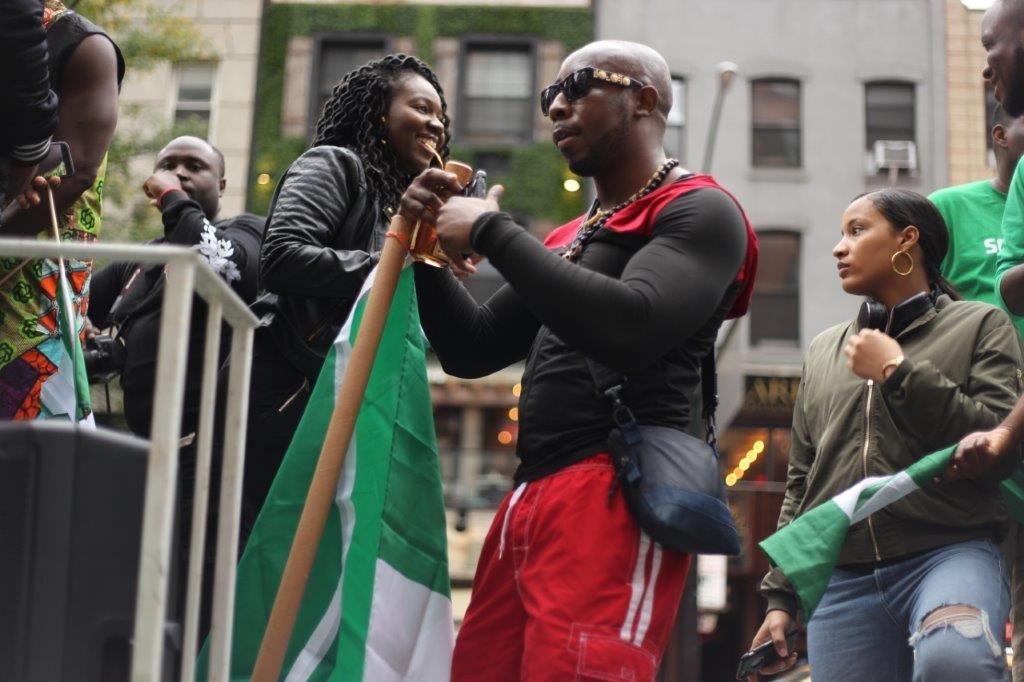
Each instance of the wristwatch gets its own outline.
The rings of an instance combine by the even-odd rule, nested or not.
[[[905,356],[901,354],[884,363],[882,366],[881,373],[884,381],[892,375],[885,374],[890,367],[894,370],[905,360]]]

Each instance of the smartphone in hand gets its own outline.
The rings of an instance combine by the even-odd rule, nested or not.
[[[487,173],[483,170],[477,170],[472,179],[464,188],[461,193],[462,196],[477,198],[484,198],[487,194]]]
[[[37,175],[45,175],[49,173],[62,178],[69,177],[75,174],[75,168],[68,143],[61,141],[52,141],[50,147],[48,154],[39,164],[37,170]]]
[[[0,212],[0,225],[4,225],[17,213],[39,203],[40,199],[39,194],[41,189],[32,185],[34,179],[49,173],[51,177],[65,178],[74,175],[75,171],[70,148],[66,142],[52,141],[47,155],[35,166],[34,170],[28,170],[32,175],[28,177],[23,188],[17,191],[7,188],[9,201]],[[5,197],[0,195],[0,204],[4,203]]]
[[[757,647],[743,654],[740,658],[736,676],[736,680],[744,680],[750,675],[758,671],[763,667],[777,662],[781,659],[771,639]],[[798,630],[794,629],[786,633],[786,643],[787,651],[792,654],[796,640]]]

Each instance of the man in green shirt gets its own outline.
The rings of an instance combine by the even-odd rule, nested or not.
[[[994,108],[991,134],[996,162],[995,178],[938,190],[929,197],[938,208],[946,221],[950,236],[950,245],[941,267],[942,274],[955,285],[966,299],[984,301],[1008,311],[1020,335],[1024,337],[1024,305],[1015,308],[1002,285],[1003,281],[1014,282],[1014,274],[1007,280],[1003,275],[1012,269],[1019,272],[1020,282],[1024,284],[1024,242],[1024,174],[1015,172],[1024,148],[1024,117],[1014,118],[1008,115],[1000,103]],[[1024,620],[1024,576],[1020,573],[1024,567],[1024,546],[1018,525],[1002,548],[1006,560],[1012,571],[1013,637],[1014,659],[1013,682],[1024,682],[1024,667],[1020,658]],[[1024,303],[1024,286],[1017,286],[1021,290],[1020,303]]]
[[[1007,115],[1001,106],[997,105],[994,111],[991,134],[996,162],[996,176],[989,180],[983,180],[938,190],[929,196],[944,218],[950,233],[950,245],[941,267],[942,274],[952,282],[966,299],[980,301],[1006,308],[996,288],[997,262],[1003,262],[1000,252],[1004,249],[1004,209],[1007,204],[1007,194],[1018,162],[1024,152],[1024,118],[1014,118]],[[1024,224],[1021,224],[1021,238],[1017,241],[1016,262],[1024,262]],[[1018,330],[1024,336],[1024,318],[1012,315]]]

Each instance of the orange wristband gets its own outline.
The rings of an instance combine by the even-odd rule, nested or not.
[[[396,239],[407,251],[411,251],[411,241],[409,235],[404,235],[393,231],[389,231],[386,233],[386,237],[390,237]]]

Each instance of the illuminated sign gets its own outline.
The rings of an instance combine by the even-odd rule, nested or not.
[[[766,411],[791,413],[795,403],[800,381],[800,377],[760,376],[745,377],[745,393],[743,403],[743,410],[762,412]]]

